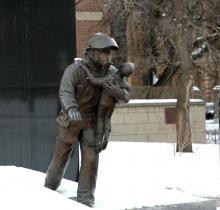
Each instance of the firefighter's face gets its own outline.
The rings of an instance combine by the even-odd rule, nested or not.
[[[94,49],[92,55],[93,53],[92,57],[93,57],[92,59],[95,63],[96,64],[101,66],[105,68],[109,68],[111,64],[111,50],[109,48],[105,48],[103,49]]]
[[[107,48],[108,49],[105,49],[99,50],[99,60],[103,62],[111,62],[111,50]]]
[[[97,51],[96,55],[96,59],[101,66],[106,69],[108,69],[110,67],[111,63],[111,50],[107,48],[106,49],[96,50]]]

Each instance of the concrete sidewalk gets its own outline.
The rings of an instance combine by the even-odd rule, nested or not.
[[[214,200],[208,200],[206,201],[194,202],[190,203],[176,204],[163,206],[149,207],[144,207],[140,208],[130,209],[128,210],[216,210],[216,201]]]

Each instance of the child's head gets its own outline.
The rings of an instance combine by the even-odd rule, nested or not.
[[[131,75],[134,71],[134,64],[129,62],[125,63],[122,63],[119,67],[119,71],[121,76],[130,77]]]

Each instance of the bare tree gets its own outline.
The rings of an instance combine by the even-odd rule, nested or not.
[[[136,78],[143,73],[149,76],[149,85],[144,96],[145,98],[160,97],[154,92],[155,87],[163,87],[168,86],[175,87],[177,91],[176,119],[177,141],[177,151],[184,152],[192,152],[192,147],[191,132],[189,114],[189,102],[192,85],[195,84],[204,90],[202,82],[198,78],[208,74],[207,78],[212,78],[212,83],[205,87],[212,88],[219,80],[219,70],[218,66],[220,51],[220,46],[218,48],[220,23],[219,17],[220,13],[220,2],[216,0],[174,0],[170,1],[160,0],[100,0],[102,5],[105,19],[105,24],[109,24],[111,33],[121,45],[122,49],[117,56],[125,59],[129,59],[137,64]],[[207,94],[203,94],[204,99],[208,98]],[[205,56],[208,60],[203,60]]]

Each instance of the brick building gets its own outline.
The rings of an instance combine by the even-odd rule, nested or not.
[[[102,15],[102,10],[100,5],[99,4],[98,0],[85,0],[79,1],[81,0],[77,0],[75,1],[76,5],[76,31],[77,51],[77,57],[81,57],[83,55],[87,39],[93,34],[100,31],[104,32],[105,30],[101,23]]]

